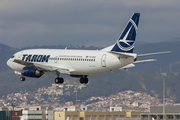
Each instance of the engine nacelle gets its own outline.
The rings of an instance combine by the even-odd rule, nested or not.
[[[22,70],[22,74],[23,76],[32,77],[38,78],[42,76],[43,75],[43,71],[40,71],[36,69],[29,67],[24,67]]]

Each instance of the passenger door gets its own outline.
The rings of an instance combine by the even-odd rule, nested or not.
[[[106,67],[106,56],[108,55],[104,54],[103,54],[101,59],[101,63],[102,67]]]

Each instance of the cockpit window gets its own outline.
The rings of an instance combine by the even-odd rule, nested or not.
[[[10,58],[14,58],[15,56],[14,55]]]

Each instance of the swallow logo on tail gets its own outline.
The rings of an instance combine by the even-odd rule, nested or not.
[[[138,26],[140,15],[140,13],[134,13],[128,22],[126,26],[118,39],[111,51],[118,52],[134,53],[133,52],[133,51],[135,44],[136,35],[138,30]]]

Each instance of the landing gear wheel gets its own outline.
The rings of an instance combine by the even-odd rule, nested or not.
[[[87,84],[88,82],[88,78],[84,78],[84,83]]]
[[[20,81],[25,81],[25,77],[20,77]]]
[[[61,76],[61,78],[59,78],[59,82],[61,85],[64,81],[64,80]]]
[[[82,84],[84,83],[83,78],[80,78],[79,82]]]
[[[88,78],[86,77],[81,77],[79,81],[82,85],[83,83],[87,84],[88,82]]]
[[[62,78],[58,78],[58,76],[55,80],[55,83],[58,84],[60,83],[61,85],[64,81],[64,79]]]
[[[55,78],[55,83],[58,84],[59,82],[59,78]]]

